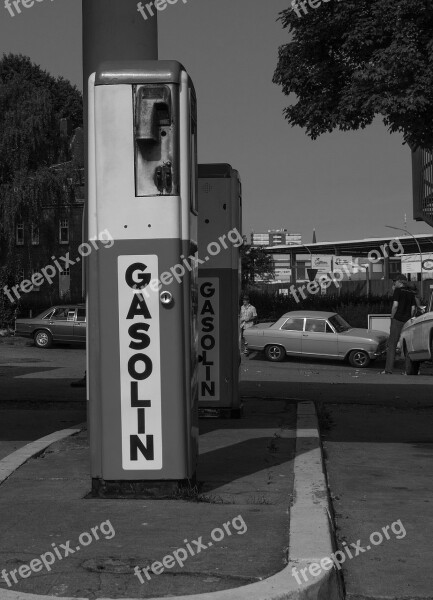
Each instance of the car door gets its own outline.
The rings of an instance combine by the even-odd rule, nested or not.
[[[316,318],[306,318],[305,329],[302,338],[302,354],[306,355],[322,357],[338,357],[338,337],[326,319]]]
[[[303,317],[289,317],[282,325],[279,329],[270,329],[265,333],[270,342],[284,346],[288,354],[301,354],[304,319]],[[271,337],[268,336],[269,333]]]
[[[412,360],[427,360],[430,356],[430,334],[433,323],[433,312],[428,312],[411,322],[404,334],[404,339]]]
[[[86,342],[86,307],[78,307],[77,309],[76,318],[74,324],[74,341],[82,343]]]
[[[71,307],[60,306],[55,308],[48,321],[49,327],[52,333],[54,341],[63,342],[71,341],[73,338],[73,330],[75,314],[75,309],[71,309]]]

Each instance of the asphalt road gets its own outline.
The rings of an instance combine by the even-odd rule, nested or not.
[[[344,363],[287,359],[281,363],[267,363],[258,352],[247,360],[243,357],[241,366],[242,394],[248,396],[273,397],[314,401],[318,407],[327,474],[335,520],[337,544],[340,550],[349,549],[352,558],[345,552],[341,571],[347,600],[433,600],[433,575],[429,567],[433,562],[433,547],[430,536],[433,525],[433,399],[432,395],[433,367],[424,363],[419,376],[409,377],[401,374],[404,365],[398,361],[394,375],[382,376],[383,361],[367,369],[357,370]]]
[[[53,403],[73,407],[77,402],[82,404],[86,399],[85,388],[70,388],[71,381],[81,378],[84,374],[86,358],[85,348],[77,348],[65,346],[42,349],[22,344],[12,345],[1,343],[0,348],[0,408],[5,407],[27,408],[32,405],[36,407],[42,402],[47,405]]]
[[[431,532],[433,528],[433,408],[424,406],[368,406],[352,403],[336,404],[322,403],[321,416],[321,433],[326,459],[326,467],[337,529],[336,533],[340,550],[345,542],[350,549],[360,539],[363,551],[349,560],[347,556],[342,568],[346,591],[346,600],[384,600],[433,599],[433,545],[431,541]],[[383,530],[388,526],[386,538]]]
[[[70,382],[83,376],[85,365],[85,350],[66,347],[41,350],[35,347],[28,347],[23,344],[13,345],[2,343],[0,347],[0,460],[26,444],[58,430],[69,428],[86,421],[85,389],[70,388]]]
[[[342,361],[305,360],[301,358],[288,358],[279,364],[266,361],[262,353],[254,352],[247,358],[243,357],[240,370],[241,394],[248,397],[279,398],[298,400],[310,400],[319,404],[323,402],[366,404],[396,406],[433,406],[432,388],[433,382],[433,366],[423,364],[417,377],[403,375],[403,362],[397,361],[394,375],[380,375],[380,371],[384,369],[384,360],[378,361],[366,369],[355,369]]]
[[[281,363],[270,363],[258,352],[247,359],[243,356],[240,371],[242,396],[258,398],[281,398],[287,401],[310,400],[316,402],[320,414],[327,469],[337,527],[337,537],[340,545],[368,541],[370,534],[400,520],[406,531],[404,538],[393,534],[366,553],[345,562],[342,569],[348,598],[352,600],[384,598],[412,598],[433,599],[433,581],[428,566],[433,560],[432,546],[429,537],[433,522],[433,486],[431,477],[433,460],[433,404],[432,397],[433,369],[431,365],[423,365],[420,375],[411,378],[398,373],[399,369],[391,376],[382,376],[383,362],[375,363],[371,368],[357,370],[342,362],[288,359]],[[21,445],[57,429],[73,426],[85,420],[85,390],[70,388],[70,381],[81,377],[85,368],[85,350],[67,347],[42,350],[33,347],[0,345],[0,458]],[[396,364],[403,371],[403,363]]]

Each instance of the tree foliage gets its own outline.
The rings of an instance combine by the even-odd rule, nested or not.
[[[262,247],[255,247],[250,245],[244,244],[241,248],[242,281],[243,286],[253,284],[258,280],[269,280],[273,278],[274,274],[274,264],[272,256],[264,251]]]
[[[301,126],[312,139],[336,129],[347,131],[367,127],[378,114],[391,132],[400,132],[411,148],[433,148],[433,0],[324,0],[315,10],[305,1],[306,15],[297,2],[299,17],[291,6],[280,14],[280,20],[291,36],[290,42],[280,47],[278,64],[274,76],[274,83],[280,85],[285,95],[295,94],[296,100],[284,109],[285,116],[290,124]]]
[[[43,219],[42,207],[67,205],[73,198],[71,165],[55,168],[51,168],[62,159],[66,162],[65,144],[60,135],[59,123],[61,118],[68,118],[73,128],[82,125],[82,99],[79,90],[61,77],[53,77],[32,62],[27,56],[9,54],[0,59],[0,242],[4,251],[8,252],[14,240],[14,229],[17,221],[29,221],[41,226]]]

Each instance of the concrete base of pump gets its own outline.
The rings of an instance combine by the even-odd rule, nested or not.
[[[234,408],[230,407],[208,407],[210,408],[199,407],[198,412],[199,418],[213,418],[234,419],[238,419],[242,418],[243,414],[243,403],[239,406]]]
[[[115,480],[107,481],[103,479],[95,478],[92,479],[92,490],[87,498],[122,499],[150,499],[184,498],[193,497],[198,494],[196,475],[195,473],[191,479],[175,480]]]

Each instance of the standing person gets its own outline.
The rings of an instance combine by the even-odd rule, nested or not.
[[[407,279],[404,274],[400,274],[395,277],[393,284],[394,291],[392,301],[390,335],[388,341],[385,370],[380,374],[392,374],[394,365],[396,349],[403,326],[408,320],[414,316],[416,308],[415,294],[411,290],[407,288]]]
[[[244,349],[244,354],[248,357],[248,349],[245,341],[244,334],[244,330],[251,327],[254,323],[257,318],[257,313],[255,307],[250,304],[249,300],[249,296],[245,295],[243,297],[243,303],[241,307],[240,314],[240,319],[241,339]]]

